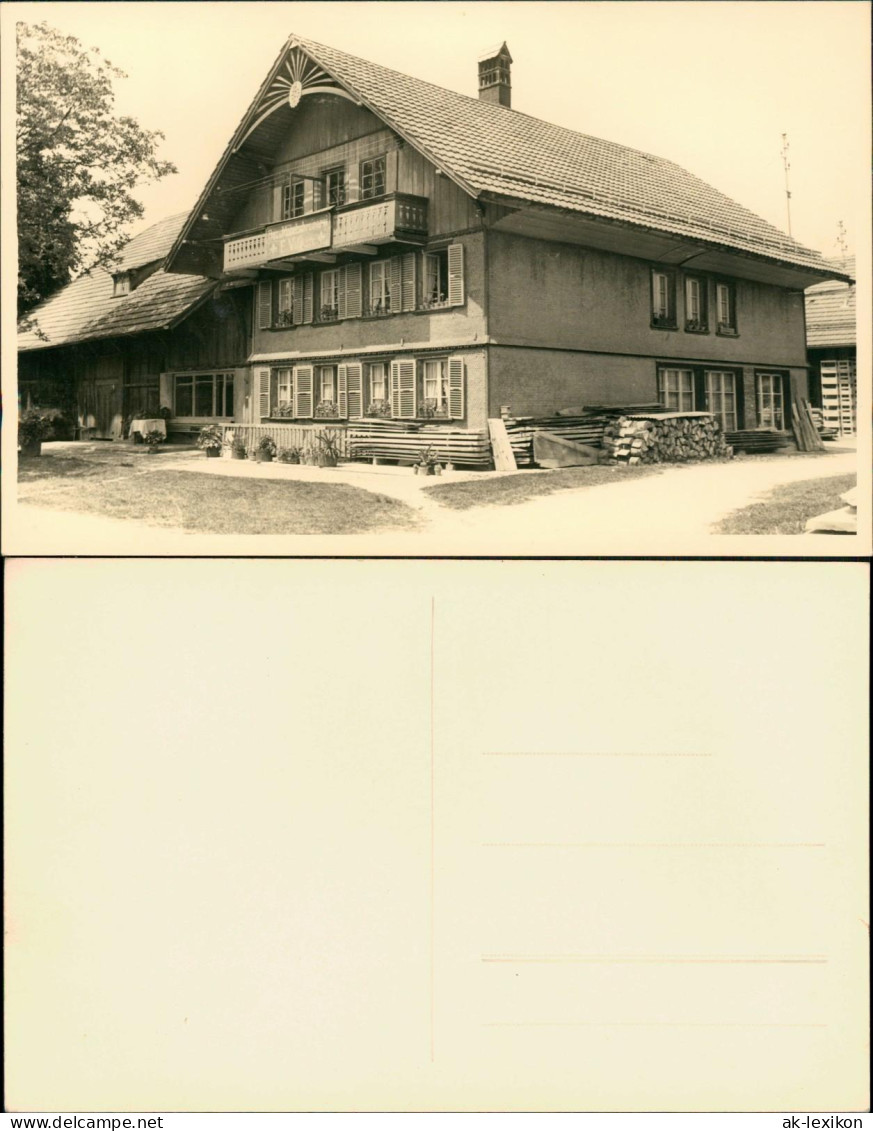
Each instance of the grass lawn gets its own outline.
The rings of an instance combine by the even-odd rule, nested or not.
[[[416,511],[405,503],[347,485],[291,481],[240,479],[205,473],[164,470],[145,471],[138,453],[129,460],[95,465],[91,459],[64,455],[20,461],[20,503],[136,521],[154,526],[207,534],[356,534],[388,530],[416,530],[420,520]]]
[[[727,534],[803,534],[806,521],[816,515],[838,509],[844,505],[839,496],[856,485],[857,475],[849,474],[800,481],[775,487],[763,500],[729,514],[715,528],[714,533]]]
[[[449,508],[461,510],[479,506],[496,505],[513,505],[563,490],[604,485],[663,471],[666,465],[604,466],[593,466],[559,469],[546,472],[522,472],[493,479],[440,484],[425,488],[423,492],[436,502]]]

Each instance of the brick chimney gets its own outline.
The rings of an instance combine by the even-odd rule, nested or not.
[[[484,101],[495,103],[511,109],[511,68],[512,58],[505,42],[503,44],[484,53],[479,57],[478,64],[479,98]]]

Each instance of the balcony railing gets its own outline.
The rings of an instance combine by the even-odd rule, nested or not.
[[[422,242],[427,236],[427,201],[423,198],[401,194],[392,194],[377,200],[358,202],[336,210],[330,209],[266,226],[262,231],[227,240],[224,246],[224,271],[229,272],[261,266],[274,261],[332,251],[353,250],[357,246],[395,242]]]

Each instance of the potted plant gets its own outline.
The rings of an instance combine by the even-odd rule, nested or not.
[[[315,418],[326,419],[338,418],[339,414],[338,407],[335,401],[331,400],[323,400],[318,403],[315,410]]]
[[[41,443],[52,434],[52,424],[51,413],[35,408],[31,408],[22,412],[19,418],[18,429],[18,444],[22,455],[31,456],[41,456]]]
[[[278,461],[289,464],[299,464],[301,461],[301,456],[300,449],[294,445],[287,447],[278,448],[277,455]]]
[[[232,441],[231,450],[232,459],[243,460],[247,459],[247,451],[245,443],[242,439],[237,438]]]
[[[256,449],[256,462],[272,462],[276,454],[277,450],[276,442],[270,435],[264,435],[259,440]]]
[[[324,433],[317,434],[317,463],[319,467],[336,467],[339,459],[339,451],[337,443],[334,437]]]
[[[432,446],[428,446],[422,454],[417,464],[414,465],[415,473],[419,475],[433,475],[437,474],[436,469],[438,462],[436,454]],[[443,473],[441,463],[440,468],[439,474]]]
[[[377,399],[370,402],[367,408],[366,416],[385,417],[391,417],[391,409],[389,400],[385,399]]]
[[[207,458],[217,458],[221,453],[223,441],[222,429],[218,425],[213,424],[202,427],[197,440],[197,447],[204,451]]]
[[[160,444],[164,443],[165,439],[164,433],[157,429],[150,429],[143,435],[143,441],[147,446],[148,452],[151,456],[156,453]]]

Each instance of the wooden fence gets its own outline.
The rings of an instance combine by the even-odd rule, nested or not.
[[[347,434],[345,426],[304,425],[280,423],[252,424],[230,423],[221,426],[226,440],[229,436],[236,440],[242,440],[249,451],[255,449],[263,436],[271,436],[279,448],[294,448],[302,449],[315,443],[317,435],[321,434],[333,440],[340,458],[349,458],[349,450]]]

